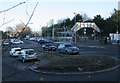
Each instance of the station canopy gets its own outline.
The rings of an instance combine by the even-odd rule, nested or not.
[[[77,22],[71,29],[71,31],[76,32],[81,29],[84,28],[92,28],[98,32],[100,33],[100,30],[98,26],[97,28],[97,25],[93,22]]]

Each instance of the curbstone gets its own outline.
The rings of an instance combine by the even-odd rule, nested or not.
[[[38,73],[51,74],[56,74],[60,75],[65,74],[65,75],[74,74],[89,74],[98,73],[110,71],[120,67],[120,64],[117,65],[111,68],[97,71],[87,72],[70,72],[66,73],[68,72],[63,73],[57,72],[53,72],[39,71],[34,69],[38,67],[36,66],[32,66],[28,68],[33,71]],[[119,64],[119,59],[118,59],[114,57],[110,57],[116,60],[116,62],[117,60]]]
[[[33,71],[38,73],[51,74],[56,74],[60,75],[64,74],[62,75],[66,74],[64,75],[75,74],[87,74],[100,73],[110,71],[115,69],[119,67],[120,65],[118,65],[109,69],[99,70],[101,71],[88,72],[76,72],[64,73],[55,72],[51,72],[41,71],[35,70],[35,68],[33,68],[29,67],[29,69]]]

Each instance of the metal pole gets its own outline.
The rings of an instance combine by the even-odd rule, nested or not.
[[[86,30],[84,26],[84,40],[86,40]]]
[[[52,30],[52,36],[54,40],[54,26]]]
[[[52,23],[53,27],[52,32],[52,37],[54,41],[54,20],[52,18]]]
[[[75,19],[75,25],[76,23],[76,13],[74,11]],[[75,40],[75,44],[76,42],[76,32],[74,32]]]

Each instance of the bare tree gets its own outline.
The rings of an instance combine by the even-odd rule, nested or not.
[[[25,25],[24,24],[17,24],[15,28],[15,32],[16,32],[16,34],[18,34],[22,32],[22,34],[20,35],[20,37],[25,37],[26,35],[31,35],[32,34],[31,28],[27,26],[25,27]],[[24,32],[23,29],[24,29]],[[25,28],[25,29],[24,28]],[[22,31],[23,31],[23,32]]]

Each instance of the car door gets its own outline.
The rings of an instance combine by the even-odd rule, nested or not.
[[[21,51],[19,57],[19,59],[23,60],[21,59],[25,58],[24,54],[25,56],[25,52],[23,51]]]
[[[65,44],[62,49],[63,53],[66,53],[66,49]]]
[[[9,52],[11,56],[12,55],[13,49],[12,48]]]
[[[64,44],[61,44],[59,47],[59,52],[64,53],[65,51],[64,52],[65,47]]]

